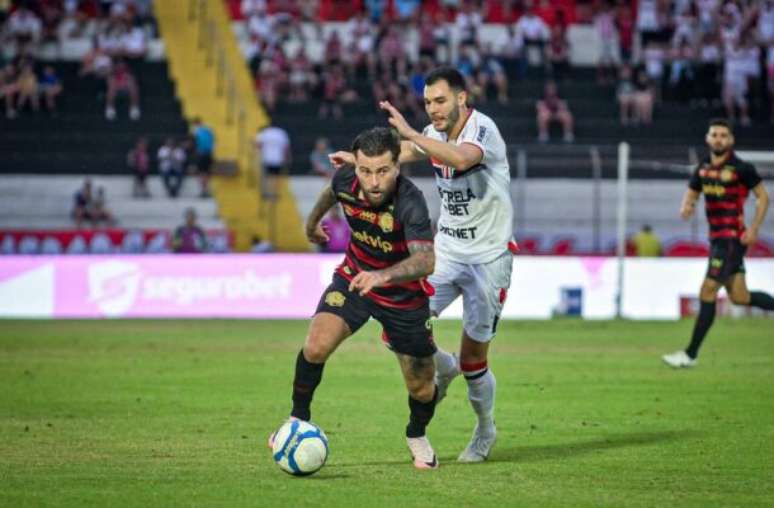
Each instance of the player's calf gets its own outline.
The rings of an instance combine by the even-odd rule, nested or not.
[[[436,370],[435,375],[435,382],[438,392],[438,398],[437,402],[440,402],[446,395],[449,386],[455,377],[461,373],[457,356],[455,353],[449,353],[439,348],[434,357]]]

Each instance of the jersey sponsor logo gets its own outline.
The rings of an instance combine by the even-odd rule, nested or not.
[[[338,291],[332,291],[327,293],[325,299],[325,303],[332,307],[342,307],[346,301],[346,297],[342,293]]]
[[[451,228],[447,226],[440,226],[439,231],[453,238],[471,240],[476,238],[476,233],[477,227],[459,228]]]
[[[343,208],[346,215],[374,224],[377,224],[378,220],[378,215],[374,212],[357,207],[352,207],[354,206],[344,204]]]
[[[340,192],[336,195],[343,200],[352,202],[356,203],[357,199],[355,197],[343,192]]]
[[[715,185],[709,184],[711,185],[704,185],[702,188],[703,193],[706,195],[712,195],[720,197],[724,196],[726,194],[726,190],[724,186],[717,184],[713,184]]]
[[[480,127],[477,134],[476,140],[480,143],[482,143],[486,135],[487,131],[486,127],[484,126],[480,126]]]
[[[394,228],[394,220],[393,216],[388,211],[379,215],[379,225],[381,229],[382,229],[384,233],[391,233]]]
[[[438,188],[441,199],[444,207],[451,216],[466,216],[470,214],[469,206],[469,202],[477,198],[470,188],[464,190],[457,190],[451,191],[440,188]]]
[[[373,236],[364,231],[353,231],[352,236],[361,242],[367,245],[381,250],[385,253],[391,253],[394,249],[393,244],[377,236]]]

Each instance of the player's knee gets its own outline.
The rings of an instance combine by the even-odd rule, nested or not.
[[[311,334],[310,333],[304,346],[304,356],[309,362],[316,363],[324,363],[330,354],[330,349],[325,340],[322,340],[319,335]]]
[[[731,301],[736,305],[749,305],[750,301],[750,297],[749,292],[732,292],[729,296]]]
[[[408,389],[409,393],[412,398],[421,402],[428,402],[433,399],[435,391],[435,385],[432,381],[428,382],[424,380],[408,383]]]
[[[715,282],[710,280],[706,280],[702,285],[700,292],[700,298],[704,301],[714,301],[721,286]]]

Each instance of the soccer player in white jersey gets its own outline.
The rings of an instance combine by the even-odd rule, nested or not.
[[[421,133],[414,130],[389,102],[382,102],[379,106],[390,114],[389,122],[402,136],[400,163],[430,159],[433,165],[442,206],[435,240],[436,260],[435,273],[428,278],[435,292],[430,299],[431,313],[437,316],[461,294],[463,299],[463,328],[459,356],[440,350],[435,354],[439,402],[444,396],[451,381],[462,372],[468,386],[468,397],[478,418],[471,441],[457,459],[462,462],[481,462],[487,458],[496,438],[494,407],[496,380],[488,365],[488,351],[510,284],[512,265],[512,251],[516,250],[512,237],[513,210],[510,194],[510,173],[505,144],[497,127],[489,117],[467,106],[464,77],[455,69],[443,67],[434,70],[426,77],[424,93],[425,108],[431,122]],[[350,153],[338,152],[330,155],[334,165],[340,165],[350,160]]]

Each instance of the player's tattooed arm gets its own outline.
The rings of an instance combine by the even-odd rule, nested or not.
[[[408,249],[411,256],[399,263],[381,271],[387,279],[387,283],[393,284],[420,279],[425,276],[429,275],[434,272],[435,259],[433,242],[408,242]]]
[[[320,222],[327,212],[336,204],[337,200],[330,184],[327,184],[320,194],[307,220],[305,230],[307,238],[310,242],[319,244],[329,242],[329,237],[320,224]]]
[[[374,271],[366,271],[358,273],[352,280],[349,287],[349,291],[359,291],[360,295],[364,295],[374,288],[381,287],[390,284],[396,284],[419,279],[433,273],[435,264],[435,258],[432,241],[422,242],[409,242],[408,248],[411,255],[404,260],[386,269]]]
[[[695,208],[696,203],[701,193],[689,188],[684,194],[680,209],[680,215],[683,219],[687,220],[694,214]]]

